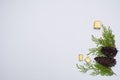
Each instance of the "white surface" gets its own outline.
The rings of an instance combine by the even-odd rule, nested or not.
[[[117,64],[113,69],[117,75],[118,76],[106,77],[96,76],[94,77],[87,74],[83,74],[78,71],[75,64],[78,63],[78,54],[81,53],[87,54],[89,48],[94,47],[94,43],[92,43],[91,38],[91,34],[97,35],[99,36],[101,32],[97,30],[93,30],[93,21],[98,19],[102,21],[104,25],[109,26],[111,26],[112,29],[114,34],[116,35],[115,40],[116,38],[116,44],[119,50],[120,50],[120,28],[120,1],[118,0],[0,0],[0,80],[117,80],[120,75],[120,70],[118,65],[120,65],[120,54],[118,53],[116,57],[117,61]]]

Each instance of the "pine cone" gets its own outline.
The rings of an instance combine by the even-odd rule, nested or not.
[[[95,57],[94,59],[100,64],[106,67],[110,67],[115,66],[116,62],[116,60],[112,58],[106,57]]]
[[[115,57],[118,51],[116,48],[112,47],[103,47],[101,50],[101,52],[107,56],[107,57],[111,57],[111,58]]]

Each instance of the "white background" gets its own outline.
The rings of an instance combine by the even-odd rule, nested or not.
[[[91,40],[91,34],[93,34],[97,36],[100,36],[101,32],[101,30],[94,30],[93,28],[93,24],[94,20],[101,20],[105,26],[111,26],[112,31],[115,35],[116,44],[118,49],[120,50],[120,1],[118,0],[0,0],[0,80],[117,80],[120,75],[120,70],[118,65],[120,65],[120,54],[118,53],[116,57],[115,57],[117,60],[117,64],[113,69],[116,74],[118,74],[111,77],[93,76],[95,77],[88,75],[90,74],[84,74],[80,73],[78,69],[76,67],[76,63],[81,63],[79,62],[78,61],[78,54],[82,52],[85,56],[88,52],[88,48],[95,47],[94,43]]]

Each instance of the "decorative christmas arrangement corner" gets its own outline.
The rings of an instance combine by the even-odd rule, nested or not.
[[[91,72],[90,76],[91,75],[95,76],[96,75],[107,76],[111,76],[115,74],[113,70],[112,71],[112,66],[113,68],[116,64],[116,59],[114,58],[116,55],[118,51],[115,44],[115,35],[113,34],[111,29],[109,28],[111,27],[106,28],[106,27],[102,25],[102,31],[103,29],[102,36],[103,37],[97,38],[93,35],[92,36],[92,40],[96,45],[96,47],[94,48],[89,49],[89,53],[86,55],[90,55],[95,56],[94,61],[90,63],[85,63],[82,65],[76,64],[77,68],[81,71],[79,72],[86,73],[90,70]]]

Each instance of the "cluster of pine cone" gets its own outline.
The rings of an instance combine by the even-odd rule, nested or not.
[[[118,51],[115,47],[102,47],[101,52],[106,56],[104,57],[96,57],[93,59],[97,60],[95,61],[102,65],[106,67],[110,67],[115,66],[116,62],[116,58],[115,60],[114,58],[116,55]]]

